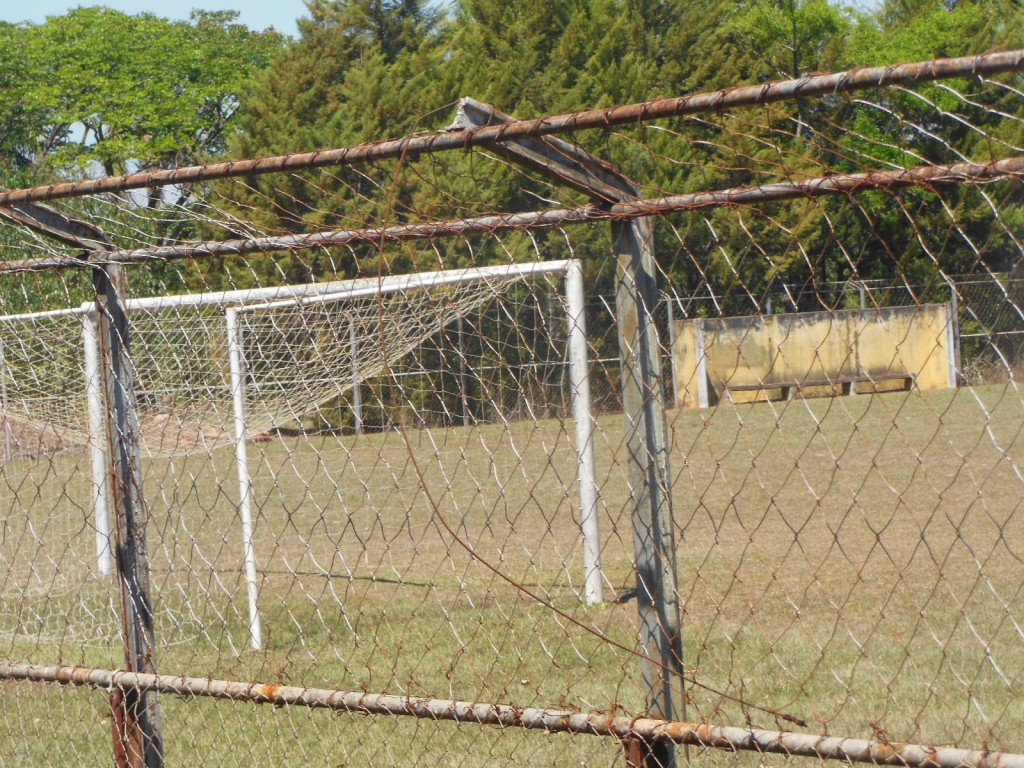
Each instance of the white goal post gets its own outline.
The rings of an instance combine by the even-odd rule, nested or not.
[[[405,294],[441,287],[511,280],[520,281],[547,275],[564,276],[568,340],[568,358],[570,393],[574,421],[584,567],[584,596],[588,605],[603,601],[596,473],[593,442],[594,427],[589,386],[582,266],[578,260],[561,261],[412,274],[334,284],[328,289],[313,294],[248,303],[226,311],[230,350],[235,427],[235,447],[239,482],[240,512],[245,552],[245,569],[250,609],[250,642],[255,649],[261,646],[256,559],[252,539],[251,485],[246,448],[247,433],[245,360],[243,339],[244,327],[238,315],[315,305],[335,304],[393,293]],[[358,398],[354,398],[357,431],[361,420]],[[349,345],[355,346],[354,323],[350,325]],[[358,384],[359,374],[353,371],[353,385]]]
[[[263,645],[259,605],[259,578],[254,543],[253,492],[247,447],[250,435],[264,433],[346,390],[350,395],[354,430],[358,435],[363,421],[358,386],[447,326],[460,327],[464,315],[513,286],[545,279],[563,280],[567,332],[564,338],[576,457],[584,567],[583,596],[588,605],[603,601],[594,446],[595,427],[590,399],[582,269],[577,259],[441,271],[298,285],[131,299],[126,303],[132,325],[132,358],[143,397],[163,397],[159,419],[145,412],[140,418],[144,448],[151,454],[174,453],[195,445],[195,440],[233,444],[239,491],[239,510],[249,608],[249,641],[254,649]],[[4,383],[13,340],[46,329],[65,343],[69,328],[76,327],[83,347],[84,408],[76,406],[75,394],[56,398],[43,374],[27,374],[32,359],[26,354],[11,363],[20,366],[13,403],[30,419],[65,429],[70,442],[88,442],[92,459],[97,568],[104,576],[112,573],[106,446],[96,309],[89,303],[67,310],[0,317],[0,343],[6,344]],[[220,361],[204,362],[206,369],[184,371],[185,361],[197,356],[196,338],[209,349],[225,345],[226,371],[219,370]],[[260,321],[260,360],[246,360],[246,332]],[[172,426],[190,429],[194,439],[163,435]],[[303,381],[298,405],[286,388]],[[390,322],[377,312],[393,296]],[[287,341],[274,341],[274,332],[295,336]],[[4,397],[4,421],[8,423],[8,400]],[[304,353],[304,343],[318,348]],[[391,324],[376,330],[374,322]]]

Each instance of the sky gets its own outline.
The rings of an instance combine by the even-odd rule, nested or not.
[[[41,23],[49,15],[59,15],[72,8],[82,6],[102,5],[131,14],[146,12],[173,19],[187,19],[193,7],[198,7],[207,10],[235,10],[240,12],[240,21],[252,29],[262,30],[272,26],[279,32],[292,37],[297,37],[296,19],[307,14],[304,0],[188,0],[184,3],[173,0],[36,0],[24,5],[13,0],[0,0],[0,21]],[[853,0],[853,4],[863,8],[877,7],[878,0]],[[431,5],[442,5],[442,0],[434,0]]]
[[[189,0],[183,3],[172,0],[50,0],[34,0],[25,4],[12,0],[0,0],[0,21],[42,23],[47,16],[60,15],[75,7],[101,5],[132,14],[147,12],[171,19],[187,19],[193,7],[205,10],[235,10],[240,12],[239,21],[251,28],[260,30],[273,26],[277,31],[292,37],[297,36],[296,18],[307,15],[305,3],[301,0]]]

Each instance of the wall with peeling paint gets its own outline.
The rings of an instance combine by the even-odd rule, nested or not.
[[[673,353],[679,407],[707,406],[728,399],[738,402],[780,398],[798,393],[804,396],[825,396],[843,393],[855,394],[907,388],[911,376],[914,387],[924,389],[955,387],[955,335],[947,304],[720,318],[699,318],[676,322]]]

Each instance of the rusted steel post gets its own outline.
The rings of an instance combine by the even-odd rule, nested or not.
[[[616,315],[622,365],[622,395],[625,412],[629,461],[629,484],[633,506],[633,526],[638,610],[641,623],[640,647],[644,655],[643,674],[647,700],[647,716],[655,719],[674,720],[685,718],[680,608],[676,583],[676,567],[669,456],[669,444],[662,374],[661,351],[653,314],[658,300],[653,251],[653,231],[650,218],[612,223],[613,245],[617,260]],[[660,741],[644,744],[640,758],[645,768],[667,768],[676,764],[674,742]]]
[[[665,400],[663,390],[661,351],[653,315],[658,300],[653,249],[653,226],[649,216],[628,221],[612,220],[613,243],[617,261],[616,308],[629,459],[629,483],[634,506],[632,512],[638,608],[641,621],[640,637],[648,717],[670,720],[685,715],[681,631],[676,576]],[[517,164],[535,169],[556,181],[587,193],[601,210],[635,203],[640,192],[631,180],[614,167],[575,146],[554,137],[506,140],[491,146]],[[628,763],[645,768],[672,768],[676,765],[674,744],[668,741],[638,742],[627,753]],[[493,124],[510,126],[515,120],[485,104],[463,98],[455,125],[481,130]]]
[[[109,489],[115,521],[115,559],[121,594],[123,634],[127,669],[131,672],[157,674],[153,608],[150,592],[149,563],[146,544],[146,509],[143,496],[140,460],[139,429],[134,386],[134,372],[130,354],[128,318],[125,309],[125,276],[123,266],[109,264],[92,270],[96,296],[105,401],[104,411],[110,462]],[[112,696],[115,758],[118,768],[162,768],[164,762],[158,696],[156,692],[127,688]]]
[[[128,670],[137,673],[156,673],[152,604],[149,595],[149,568],[145,537],[146,514],[143,502],[138,427],[125,300],[125,278],[123,266],[103,260],[115,247],[104,231],[94,225],[44,205],[26,204],[11,208],[0,208],[0,216],[79,250],[73,261],[84,265],[83,256],[99,256],[92,265],[101,365],[102,425],[109,463],[108,493],[115,515],[115,560],[121,589],[123,632]],[[114,754],[117,768],[163,768],[163,753],[157,692],[126,689],[111,691],[111,703],[114,727]]]

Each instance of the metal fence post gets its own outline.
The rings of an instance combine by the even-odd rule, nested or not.
[[[234,443],[237,476],[239,487],[239,512],[243,542],[244,570],[246,584],[249,615],[249,637],[251,646],[255,651],[262,648],[262,629],[258,604],[259,588],[254,542],[254,527],[252,513],[252,483],[247,454],[248,432],[245,407],[246,375],[242,327],[238,320],[238,309],[228,308],[225,314],[228,344],[234,424],[235,428]]]
[[[128,318],[125,309],[126,274],[120,265],[110,264],[93,269],[93,280],[96,296],[106,423],[109,464],[109,489],[115,521],[115,559],[121,592],[123,633],[127,669],[134,672],[157,674],[153,607],[150,591],[149,562],[146,544],[147,514],[143,496],[140,460],[140,439],[134,384],[134,372],[130,354]],[[159,704],[157,692],[127,688],[115,690],[112,695],[115,758],[118,768],[162,768],[164,763]]]
[[[649,216],[628,221],[612,221],[612,234],[617,263],[616,315],[622,367],[623,396],[629,457],[629,482],[635,506],[633,516],[638,609],[642,625],[640,643],[645,659],[643,667],[649,716],[671,720],[685,715],[680,614],[676,584],[668,436],[660,349],[654,315],[658,300],[653,251],[653,229]],[[510,156],[515,163],[537,169],[557,181],[585,192],[600,206],[638,199],[638,187],[619,171],[572,144],[550,137],[495,142],[495,150]],[[454,125],[473,128],[511,121],[511,117],[471,99],[463,99]],[[669,768],[675,766],[675,744],[661,741],[644,745],[644,768]]]
[[[637,603],[641,624],[641,650],[644,654],[643,671],[649,717],[673,720],[685,717],[680,609],[677,589],[668,438],[660,349],[653,313],[658,301],[653,252],[653,231],[650,219],[644,218],[626,222],[612,222],[613,243],[617,261],[616,313],[622,365],[622,382],[629,464],[629,482],[634,505],[633,518],[634,548],[637,577]],[[644,765],[648,768],[676,766],[675,745],[661,741],[645,745]]]

